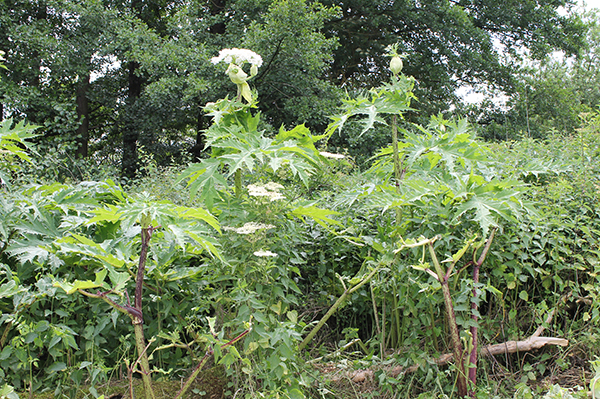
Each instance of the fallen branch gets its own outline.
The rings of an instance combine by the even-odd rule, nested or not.
[[[542,334],[543,328],[542,328],[525,340],[521,341],[508,341],[504,343],[489,345],[482,348],[481,354],[492,356],[520,352],[524,352],[540,348],[546,345],[568,346],[568,340],[559,338],[537,336],[536,333]],[[341,378],[346,378],[355,383],[362,383],[373,380],[374,371],[370,369],[364,370],[351,370],[343,377],[339,374],[331,379],[338,382]],[[420,365],[414,365],[407,368],[400,366],[396,366],[388,370],[391,376],[395,378],[400,374],[407,374],[416,372]],[[434,363],[441,366],[450,363],[453,359],[453,354],[449,353],[441,356],[434,360]],[[336,374],[340,371],[339,367],[332,367],[329,371],[335,370]],[[356,340],[350,342],[347,346],[354,344]],[[321,360],[324,358],[314,359]],[[315,364],[315,361],[310,362]]]
[[[524,352],[540,348],[547,345],[568,346],[568,340],[560,338],[546,337],[541,337],[546,325],[550,323],[557,309],[553,309],[548,316],[546,320],[530,337],[525,340],[519,341],[508,341],[503,343],[485,346],[481,351],[481,354],[491,356],[521,352]],[[441,356],[433,361],[438,365],[445,365],[453,360],[453,354],[449,353]],[[414,365],[403,370],[401,367],[395,367],[392,371],[392,375],[397,375],[402,372],[406,373],[410,373],[414,372],[418,369],[419,365]]]
[[[541,348],[547,345],[567,346],[569,342],[565,339],[550,337],[542,337],[541,334],[545,331],[545,326],[549,324],[556,312],[556,307],[550,313],[545,321],[531,336],[524,340],[518,341],[509,341],[499,344],[487,345],[481,349],[481,354],[491,356],[521,352],[526,352],[532,350]],[[373,380],[374,371],[370,369],[360,370],[348,371],[345,375],[346,378],[355,383],[362,383]],[[396,377],[400,374],[415,373],[418,369],[420,365],[414,365],[407,368],[400,366],[396,366],[390,369],[386,369],[392,377]],[[449,353],[441,356],[433,361],[436,365],[445,365],[453,360],[453,354]],[[329,370],[324,372],[326,374],[333,370],[339,373],[340,367],[328,367]],[[343,349],[345,349],[360,340],[354,340],[347,344]],[[338,374],[331,381],[337,381],[343,378]],[[324,358],[320,358],[310,363],[314,363]]]
[[[503,354],[507,354],[519,352],[524,352],[540,348],[546,345],[568,346],[568,340],[560,338],[531,336],[527,339],[522,341],[508,341],[504,343],[489,345],[483,348],[481,352],[484,355],[493,356]],[[453,354],[445,354],[434,360],[437,365],[443,365],[449,363],[453,358]],[[418,367],[412,366],[405,370],[408,372],[414,372]]]

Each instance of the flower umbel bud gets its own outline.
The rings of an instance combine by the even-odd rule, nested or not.
[[[238,66],[234,64],[230,64],[226,72],[229,76],[232,82],[237,85],[245,83],[248,77],[248,75]]]
[[[402,59],[398,56],[393,56],[390,62],[390,69],[394,75],[396,75],[400,73],[403,67],[403,63]]]
[[[405,56],[398,53],[398,43],[386,47],[387,55],[391,57],[390,65],[390,69],[393,75],[398,75],[401,71],[403,67],[403,63],[402,59]]]

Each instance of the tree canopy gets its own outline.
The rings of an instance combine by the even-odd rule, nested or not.
[[[511,91],[514,83],[512,77],[517,68],[516,61],[525,53],[539,60],[554,50],[561,50],[568,54],[575,54],[584,46],[585,26],[577,14],[569,13],[562,15],[559,8],[570,9],[576,2],[548,0],[512,0],[500,2],[493,0],[474,1],[468,0],[451,1],[445,0],[423,1],[375,1],[347,0],[342,2],[327,0],[323,4],[339,5],[343,15],[326,23],[327,35],[338,38],[340,44],[334,56],[334,62],[331,69],[331,78],[339,84],[352,86],[377,84],[388,62],[383,56],[385,47],[399,42],[401,52],[406,53],[405,72],[418,80],[417,94],[425,98],[422,105],[434,102],[433,110],[447,107],[457,86],[462,84],[475,85],[484,84]]]
[[[125,175],[134,176],[139,166],[138,152],[141,145],[161,163],[176,160],[188,151],[197,159],[204,148],[203,131],[209,126],[202,107],[230,91],[226,77],[208,61],[223,48],[250,47],[264,58],[265,66],[252,83],[261,100],[260,107],[265,122],[274,127],[305,122],[309,128],[321,130],[334,110],[342,89],[351,90],[378,84],[389,61],[383,54],[386,46],[398,43],[400,51],[406,54],[405,72],[417,79],[416,93],[424,114],[447,109],[454,100],[454,90],[461,84],[487,84],[510,91],[514,86],[515,59],[524,53],[539,59],[556,48],[573,55],[584,46],[586,26],[575,12],[560,13],[561,8],[569,9],[574,4],[570,0],[516,1],[401,1],[327,0],[320,2],[297,0],[140,1],[100,0],[81,2],[71,0],[1,1],[0,6],[0,47],[6,51],[6,67],[0,90],[3,115],[46,125],[42,140],[53,138],[69,144],[72,152],[84,158],[93,154],[101,160],[120,164]]]

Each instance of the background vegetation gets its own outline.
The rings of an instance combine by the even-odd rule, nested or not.
[[[138,397],[400,398],[433,397],[529,398],[600,397],[599,280],[600,114],[598,12],[579,13],[568,1],[496,1],[312,2],[301,0],[253,1],[52,1],[0,2],[1,83],[0,168],[0,398],[47,393],[62,397],[97,397],[131,393],[135,384]],[[252,98],[236,96],[227,64],[210,62],[224,48],[248,48],[263,57],[256,74],[237,62],[251,77]],[[556,338],[557,345],[487,356],[490,346],[540,336]],[[464,83],[490,92],[490,101],[467,105],[454,93]]]

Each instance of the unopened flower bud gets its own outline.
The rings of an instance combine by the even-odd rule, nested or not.
[[[255,64],[254,63],[251,67],[250,72],[251,77],[253,77],[257,75],[258,71],[258,66]]]
[[[401,57],[397,56],[393,56],[390,62],[390,69],[394,75],[395,75],[399,74],[403,67],[403,63]]]
[[[247,74],[238,66],[234,64],[230,64],[229,69],[228,67],[227,72],[231,80],[234,84],[242,84],[246,82],[247,78]]]

